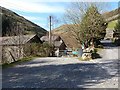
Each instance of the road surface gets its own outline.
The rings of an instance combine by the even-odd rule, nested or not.
[[[55,57],[39,58],[37,58],[31,61],[19,64],[14,67],[6,68],[8,69],[3,69],[2,87],[5,88],[118,88],[118,60],[118,48],[110,45],[112,45],[112,44],[107,42],[108,41],[103,41],[104,45],[105,45],[105,49],[104,49],[99,52],[102,57],[102,58],[97,59],[89,61],[80,61],[76,58],[69,58],[63,57],[59,58]]]

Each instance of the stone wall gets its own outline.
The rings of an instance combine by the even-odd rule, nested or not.
[[[3,46],[2,49],[2,62],[1,60],[2,64],[7,63],[15,62],[16,61],[22,58],[23,58],[23,47],[21,46]]]

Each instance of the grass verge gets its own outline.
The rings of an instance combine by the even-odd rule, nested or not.
[[[84,59],[81,57],[79,57],[78,60],[83,61],[88,61],[92,60],[92,58]]]
[[[26,57],[18,60],[18,61],[13,62],[9,64],[8,63],[2,64],[2,68],[4,69],[10,67],[12,67],[18,64],[32,60],[36,58],[37,57],[29,56],[31,57]]]

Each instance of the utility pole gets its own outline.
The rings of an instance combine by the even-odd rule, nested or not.
[[[50,28],[49,35],[49,44],[51,44],[51,35],[52,23],[52,16],[49,16],[50,23],[49,21],[50,25],[49,23],[50,27],[49,25]]]
[[[58,23],[58,21],[55,17],[51,15],[50,17],[49,15],[49,29],[50,27],[49,34],[49,43],[52,44],[52,40],[50,39],[52,39],[52,35],[51,31],[53,28],[55,23]]]

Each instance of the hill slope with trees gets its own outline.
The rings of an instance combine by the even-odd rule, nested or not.
[[[12,36],[20,34],[20,33],[25,35],[28,34],[36,34],[40,37],[44,35],[47,31],[43,28],[35,24],[21,16],[14,12],[3,7],[0,7],[1,8],[0,12],[2,16],[2,36]]]

